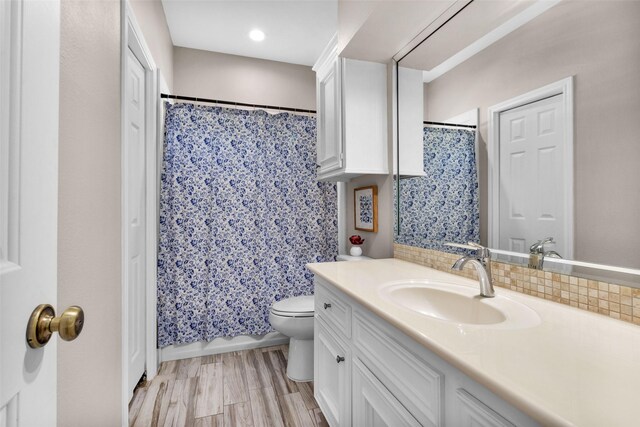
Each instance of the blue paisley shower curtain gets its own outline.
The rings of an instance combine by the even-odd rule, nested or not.
[[[269,308],[274,302],[288,297],[313,294],[312,274],[304,267],[307,262],[333,261],[337,253],[337,197],[335,184],[317,182],[315,160],[316,122],[314,117],[289,114],[272,115],[264,112],[184,104],[166,104],[165,141],[160,200],[160,233],[158,271],[158,340],[160,346],[211,340],[215,338],[250,334],[261,335],[272,330],[268,320]]]
[[[400,243],[415,246],[451,252],[452,248],[443,246],[445,242],[465,243],[469,241],[479,242],[479,219],[478,186],[475,146],[475,132],[470,130],[435,127],[424,127],[424,166],[425,176],[399,180],[399,196],[400,229],[396,239]]]

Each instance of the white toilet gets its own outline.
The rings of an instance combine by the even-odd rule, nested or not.
[[[314,329],[314,296],[301,296],[284,299],[273,304],[269,314],[269,321],[275,330],[290,337],[287,371],[287,375],[292,381],[304,382],[313,380],[313,361],[314,351],[313,347]],[[357,261],[371,258],[363,256],[357,257],[345,255],[338,255],[337,261]]]
[[[298,296],[276,302],[272,307],[269,314],[269,321],[275,330],[290,337],[287,370],[287,375],[291,380],[304,382],[313,380],[313,349],[314,327],[314,296]]]

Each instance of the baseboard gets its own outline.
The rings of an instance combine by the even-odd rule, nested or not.
[[[251,335],[232,337],[225,337],[217,338],[209,342],[200,342],[181,345],[171,345],[159,350],[159,354],[160,362],[197,357],[242,350],[286,344],[290,338],[278,332],[271,332],[263,336],[257,336]]]

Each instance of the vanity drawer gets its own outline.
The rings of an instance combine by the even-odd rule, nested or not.
[[[315,313],[316,317],[322,319],[331,327],[342,334],[347,338],[351,338],[351,306],[344,301],[344,297],[341,297],[330,291],[316,280],[315,291]]]
[[[368,368],[394,396],[423,426],[442,426],[444,377],[441,373],[417,357],[407,348],[393,338],[394,331],[372,316],[366,315],[358,311],[354,314],[353,333],[353,340],[358,356]]]

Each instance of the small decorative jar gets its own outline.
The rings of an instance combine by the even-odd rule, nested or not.
[[[350,249],[350,255],[353,256],[361,256],[363,252],[361,246],[364,242],[365,240],[361,238],[362,237],[358,235],[354,235],[349,237],[350,243],[353,245]]]

